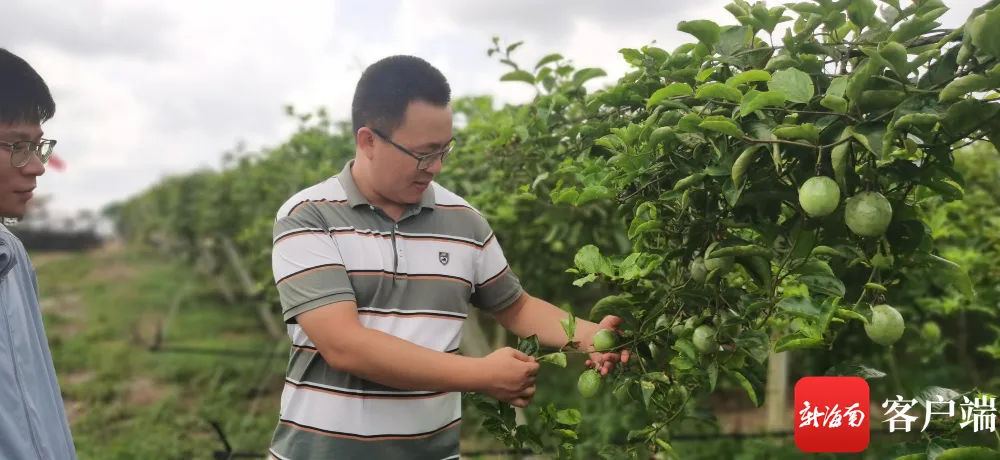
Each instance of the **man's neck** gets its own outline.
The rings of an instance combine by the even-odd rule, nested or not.
[[[352,177],[360,192],[368,202],[386,212],[393,220],[397,220],[401,216],[404,211],[406,206],[387,199],[378,194],[370,185],[368,178],[370,171],[367,164],[356,160],[350,171]]]

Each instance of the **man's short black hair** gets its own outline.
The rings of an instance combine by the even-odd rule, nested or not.
[[[27,123],[43,123],[54,117],[56,106],[48,86],[39,74],[23,59],[3,48],[0,48],[0,124]]]
[[[377,129],[388,135],[401,125],[406,109],[411,102],[419,100],[438,106],[445,106],[450,102],[451,90],[446,78],[440,71],[425,60],[413,56],[397,55],[384,58],[366,68],[357,85],[352,104],[352,116],[354,133],[365,126]]]

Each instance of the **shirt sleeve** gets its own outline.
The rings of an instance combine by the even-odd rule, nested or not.
[[[488,312],[495,313],[511,305],[522,293],[523,289],[516,275],[512,272],[501,247],[494,233],[491,230],[477,258],[475,269],[475,286],[471,301],[475,307]]]
[[[274,225],[272,252],[272,269],[280,300],[284,321],[288,324],[295,324],[297,315],[319,307],[342,301],[356,301],[355,293],[338,246],[312,205],[305,205],[290,215],[277,218]]]

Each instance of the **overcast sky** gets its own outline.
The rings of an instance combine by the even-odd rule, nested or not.
[[[57,153],[68,163],[65,171],[49,170],[39,181],[40,193],[51,195],[53,211],[92,210],[140,191],[167,175],[218,164],[223,152],[244,140],[251,149],[280,142],[294,127],[281,108],[289,103],[304,111],[325,105],[335,118],[348,118],[353,90],[363,67],[390,54],[414,54],[426,59],[446,73],[456,96],[489,92],[506,102],[522,102],[532,94],[522,83],[500,83],[497,79],[507,68],[485,54],[495,34],[509,42],[525,40],[514,59],[531,66],[543,55],[558,51],[578,65],[602,67],[610,74],[602,82],[610,82],[628,69],[617,50],[654,43],[668,50],[694,38],[676,31],[678,21],[704,18],[731,25],[735,20],[723,7],[729,0],[631,0],[615,7],[611,0],[493,0],[315,0],[261,1],[183,0],[168,2],[129,0],[0,0],[0,45],[28,60],[50,84],[57,102],[57,117],[44,126],[47,136],[58,140]],[[938,20],[948,27],[959,25],[982,0],[947,0],[950,12]]]

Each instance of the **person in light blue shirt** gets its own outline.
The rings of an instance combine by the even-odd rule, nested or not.
[[[39,307],[37,281],[34,269],[21,241],[4,225],[0,225],[0,460],[76,460],[76,454]],[[22,218],[55,143],[45,138],[41,125],[55,114],[55,103],[45,82],[31,66],[21,58],[0,47],[0,216],[6,221]]]

